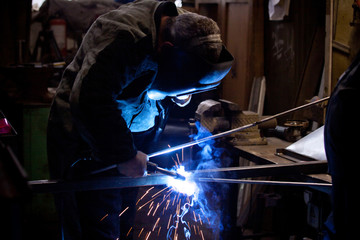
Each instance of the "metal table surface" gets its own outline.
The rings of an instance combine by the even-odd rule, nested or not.
[[[240,146],[235,146],[239,151],[240,157],[242,157],[257,164],[294,164],[295,162],[287,159],[283,157],[276,155],[277,149],[283,149],[287,147],[293,143],[273,137],[268,137],[267,139],[268,145],[262,145]],[[331,183],[331,176],[326,173],[318,173],[316,174],[308,174],[307,176],[309,180],[313,180],[319,182]]]

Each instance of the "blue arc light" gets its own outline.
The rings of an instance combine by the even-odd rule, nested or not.
[[[189,196],[196,196],[199,191],[199,189],[195,182],[191,181],[189,177],[190,177],[190,173],[185,171],[184,166],[180,166],[180,167],[176,169],[176,172],[186,177],[186,181],[182,180],[173,178],[170,178],[167,184],[167,186],[171,187],[177,192],[188,195]]]

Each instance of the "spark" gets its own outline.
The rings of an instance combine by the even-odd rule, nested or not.
[[[171,186],[169,186],[165,188],[157,192],[157,193],[152,196],[153,199],[154,197],[162,192],[170,187]]]
[[[156,200],[157,196],[158,195],[166,189],[169,188],[168,186],[167,188],[165,188],[159,191],[155,194],[154,194],[150,200],[144,204],[139,207],[138,210],[140,210],[145,206],[150,203],[154,201],[155,198]]]
[[[210,225],[210,220],[209,219],[204,212],[202,208],[200,208],[200,209],[202,213],[207,219],[207,220]]]
[[[151,233],[151,231],[149,231],[146,236],[145,239],[146,240],[148,239]]]
[[[157,205],[153,213],[153,216],[155,216],[156,212],[160,205],[158,202]]]
[[[131,226],[126,236],[128,237],[132,229],[132,228]]]
[[[147,190],[139,199],[136,204],[137,206],[138,204],[151,190],[155,187],[153,186]]]
[[[129,207],[126,207],[119,215],[119,217],[123,215],[123,213],[129,209]]]
[[[148,216],[149,216],[153,208],[153,206],[152,206],[149,211],[147,215]]]
[[[167,200],[166,208],[165,208],[167,211],[170,201],[171,200]]]
[[[179,166],[181,165],[179,157],[179,156],[176,152],[176,155]]]
[[[202,239],[203,240],[204,240],[204,238],[203,231],[201,229],[200,231]]]
[[[170,214],[169,221],[168,222],[167,229],[169,229],[170,223],[171,217],[172,219],[172,214]]]
[[[177,169],[179,166],[176,160],[172,157],[171,157]]]
[[[163,200],[160,204],[161,206],[163,202],[170,196],[173,191],[172,189],[169,194],[168,192],[168,196],[167,194],[163,199]],[[168,203],[167,204],[166,211],[167,209],[168,205],[170,202],[170,200],[167,200]]]
[[[154,231],[158,223],[159,223],[160,217],[159,217],[155,223],[153,227],[152,231]]]
[[[176,197],[174,197],[172,204],[173,207],[176,200]]]
[[[108,214],[107,214],[101,218],[100,222],[103,221],[107,216],[108,218]]]
[[[144,229],[143,227],[138,235],[139,238],[141,234],[142,233]]]

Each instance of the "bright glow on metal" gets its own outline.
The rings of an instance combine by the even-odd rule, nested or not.
[[[195,182],[189,180],[190,173],[185,171],[184,166],[180,166],[180,167],[176,169],[176,172],[186,177],[186,181],[174,178],[170,178],[167,184],[167,186],[171,187],[177,192],[185,194],[189,196],[196,196],[199,191],[199,189]]]

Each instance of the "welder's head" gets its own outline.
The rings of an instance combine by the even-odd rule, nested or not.
[[[157,100],[169,96],[174,97],[212,89],[219,85],[221,81],[229,71],[233,61],[233,57],[226,49],[222,43],[219,28],[215,22],[209,18],[193,13],[186,13],[175,17],[168,19],[165,32],[166,40],[160,48],[158,73],[148,93],[149,97]]]

